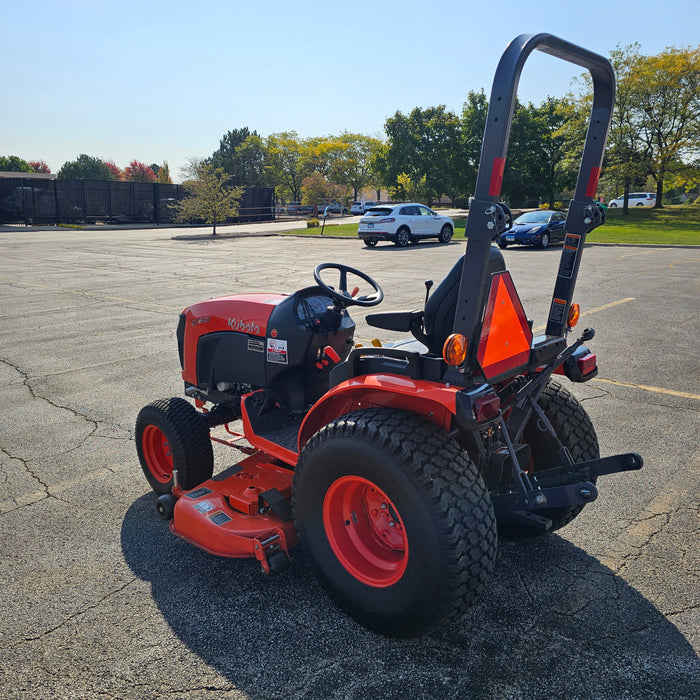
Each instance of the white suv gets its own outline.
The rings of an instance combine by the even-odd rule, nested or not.
[[[403,204],[381,205],[375,206],[368,210],[359,222],[358,235],[367,247],[373,247],[380,241],[391,241],[400,248],[423,238],[437,238],[442,243],[448,243],[452,238],[454,231],[454,222],[450,217],[439,215],[427,206],[417,203],[401,203]]]
[[[656,202],[656,193],[640,192],[637,193],[630,193],[628,196],[628,205],[641,207],[642,206],[653,207]],[[608,206],[613,208],[618,207],[622,207],[624,203],[624,195],[622,195],[617,198],[609,202]]]

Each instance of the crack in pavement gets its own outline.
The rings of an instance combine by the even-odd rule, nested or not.
[[[73,620],[98,607],[108,599],[124,590],[133,583],[140,580],[136,577],[133,577],[121,586],[109,592],[97,601],[70,615],[61,622],[35,636],[30,636],[6,646],[0,646],[0,651],[15,649],[27,643],[33,642],[46,637],[59,629]]]

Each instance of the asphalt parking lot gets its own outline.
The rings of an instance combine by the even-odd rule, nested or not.
[[[367,250],[356,240],[255,237],[173,239],[183,231],[16,231],[0,232],[0,610],[0,694],[6,698],[551,698],[700,698],[700,369],[698,364],[700,261],[699,249],[592,246],[584,254],[576,298],[596,336],[590,345],[599,357],[600,377],[572,388],[593,418],[603,455],[635,450],[646,460],[643,470],[600,479],[600,498],[562,531],[527,543],[502,543],[489,589],[463,618],[441,632],[408,641],[385,639],[367,631],[333,607],[299,556],[279,576],[263,578],[255,560],[219,560],[173,537],[154,509],[154,497],[140,471],[133,440],[134,418],[143,404],[182,392],[175,336],[177,315],[184,306],[209,297],[247,291],[290,291],[313,283],[312,270],[318,262],[338,261],[360,268],[380,282],[386,294],[382,309],[416,308],[423,302],[425,278],[441,279],[464,248],[464,240],[397,249],[390,244]],[[525,307],[537,327],[545,322],[560,250],[507,249],[505,257]],[[358,340],[374,337],[360,313],[354,313]],[[235,453],[217,451],[217,469],[233,463]]]

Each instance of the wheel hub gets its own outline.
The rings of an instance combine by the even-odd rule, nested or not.
[[[408,562],[408,543],[403,524],[397,509],[385,493],[370,481],[358,476],[345,476],[332,483],[325,495],[323,507],[323,518],[324,528],[331,548],[343,567],[356,579],[367,585],[380,588],[391,586],[403,576]]]

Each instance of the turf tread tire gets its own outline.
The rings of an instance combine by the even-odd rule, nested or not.
[[[145,476],[154,491],[159,494],[171,493],[173,485],[172,477],[167,484],[157,480],[151,472],[144,454],[142,439],[144,429],[149,425],[154,425],[162,431],[168,441],[173,460],[173,470],[177,470],[180,487],[186,490],[191,489],[210,478],[213,472],[213,451],[205,418],[187,400],[177,397],[154,401],[141,409],[136,420],[135,435],[138,456]]]
[[[449,623],[463,614],[485,587],[494,565],[497,545],[496,523],[489,494],[475,466],[462,448],[432,421],[406,411],[382,408],[356,410],[333,421],[316,433],[304,447],[294,476],[293,489],[294,518],[305,552],[325,589],[338,605],[365,626],[381,634],[399,637],[413,637]],[[441,571],[431,573],[435,593],[429,603],[383,615],[371,610],[363,596],[349,597],[340,589],[329,570],[329,564],[318,552],[310,551],[310,538],[307,529],[320,521],[320,514],[308,513],[308,489],[312,490],[319,476],[319,465],[314,463],[314,454],[321,448],[334,442],[347,446],[347,439],[360,441],[382,454],[406,475],[423,500],[440,544]],[[373,596],[373,589],[365,585],[364,596]],[[409,538],[409,553],[414,546]],[[331,554],[337,568],[341,566]]]
[[[562,443],[569,451],[575,463],[596,459],[600,456],[598,440],[592,421],[583,407],[573,394],[556,381],[550,381],[540,395],[538,402]],[[552,527],[547,532],[505,519],[498,519],[499,534],[503,537],[510,539],[530,538],[549,533],[564,527],[580,514],[584,506],[578,506],[544,509],[536,513],[552,520]],[[533,451],[535,474],[538,470],[558,466],[558,461],[550,436],[537,430],[537,416],[533,415],[524,432],[524,438]]]

